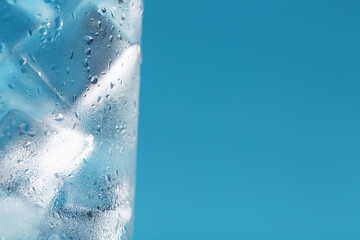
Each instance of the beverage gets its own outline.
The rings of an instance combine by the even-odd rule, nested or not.
[[[141,59],[140,42],[143,5],[141,0],[0,0],[0,239],[131,239],[134,199],[138,108],[139,74]]]

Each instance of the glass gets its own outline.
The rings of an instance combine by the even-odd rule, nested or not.
[[[141,0],[0,0],[0,239],[12,240],[17,239],[131,239],[133,221],[139,89],[141,56],[140,45],[143,4]]]

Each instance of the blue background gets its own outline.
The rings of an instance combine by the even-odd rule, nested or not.
[[[135,240],[151,239],[162,240],[234,239],[327,240],[360,240],[360,27],[360,1],[306,0],[238,0],[195,0],[191,1],[145,0],[143,39],[143,55],[139,139],[135,228]]]

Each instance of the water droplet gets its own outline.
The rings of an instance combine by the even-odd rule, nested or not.
[[[25,142],[23,146],[24,148],[28,148],[31,144],[32,143],[28,141],[26,142]]]
[[[99,125],[97,125],[96,130],[98,132],[102,131],[101,130],[101,126]]]
[[[26,63],[27,62],[25,58],[21,58],[19,61],[19,65],[22,66],[24,66]]]
[[[101,27],[101,22],[99,19],[97,22],[96,20],[95,27],[96,29],[100,29]]]
[[[90,81],[92,84],[96,84],[98,82],[98,78],[97,75],[95,75],[91,77]]]
[[[19,132],[23,131],[27,131],[28,127],[28,124],[24,122],[20,124],[19,123],[18,128]]]
[[[61,16],[57,16],[59,17],[55,18],[55,25],[56,29],[61,30],[63,26],[63,20]]]
[[[98,5],[98,8],[97,13],[101,16],[103,16],[106,11],[106,8],[104,6],[100,5]]]
[[[87,58],[83,60],[83,65],[84,67],[88,67],[89,66],[89,62],[88,58]]]
[[[27,135],[31,137],[35,137],[36,136],[36,132],[35,131],[31,129],[31,131],[30,129],[27,133]]]
[[[47,28],[50,28],[50,22],[47,20],[43,22],[42,25],[43,26]]]
[[[99,104],[102,100],[102,98],[103,97],[99,96],[97,101],[98,101]]]
[[[46,27],[42,27],[43,28],[40,28],[39,32],[41,33],[39,34],[45,35],[49,32],[48,31]]]
[[[115,86],[115,84],[111,82],[110,84],[110,88],[113,89]]]
[[[111,15],[114,20],[116,17],[116,9],[117,8],[113,7],[111,9]]]
[[[11,83],[7,85],[9,86],[8,87],[11,89],[15,89],[15,84]]]
[[[20,69],[22,73],[26,73],[27,71],[28,70],[24,67],[20,67],[22,68]]]
[[[64,120],[64,116],[63,115],[59,113],[59,115],[58,113],[54,119],[55,121],[62,122]]]
[[[110,182],[111,180],[111,175],[110,174],[106,174],[106,180]]]
[[[27,34],[30,38],[32,36],[32,32],[33,31],[29,30],[28,29]]]
[[[91,218],[93,217],[92,211],[88,211],[87,214],[88,217]]]
[[[93,37],[86,35],[88,36],[84,36],[83,39],[86,43],[87,45],[91,45],[93,42]]]
[[[84,52],[86,55],[90,55],[91,53],[91,49],[90,48],[86,48],[84,51]]]

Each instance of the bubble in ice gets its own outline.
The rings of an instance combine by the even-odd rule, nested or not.
[[[87,45],[91,45],[93,42],[93,37],[92,37],[88,35],[87,35],[83,37],[83,39]]]

